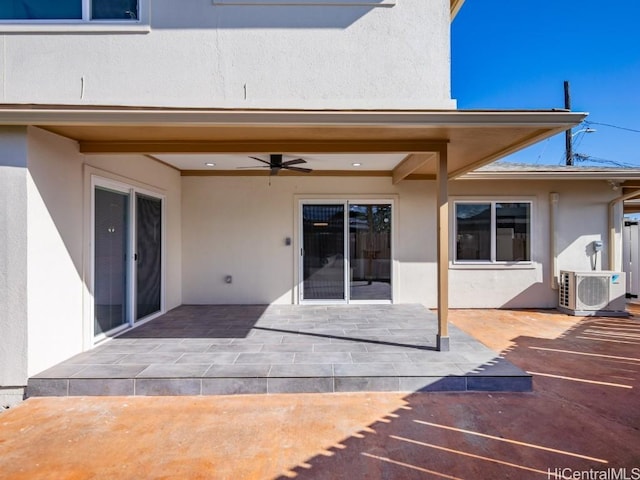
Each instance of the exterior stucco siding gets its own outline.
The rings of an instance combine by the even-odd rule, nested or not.
[[[218,6],[207,0],[195,0],[177,3],[172,0],[152,0],[149,33],[74,33],[74,26],[69,26],[68,33],[20,33],[3,36],[4,50],[0,49],[0,65],[4,64],[4,103],[14,103],[169,106],[221,108],[303,108],[307,109],[344,108],[409,109],[456,108],[450,93],[449,1],[403,0],[390,8],[378,8],[328,5],[318,6]]]

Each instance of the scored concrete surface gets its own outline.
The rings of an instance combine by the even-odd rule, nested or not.
[[[78,355],[31,378],[28,384],[27,396],[106,395],[189,395],[371,391],[531,391],[532,377],[502,358],[498,354],[455,326],[450,326],[451,351],[436,352],[437,317],[422,305],[226,305],[180,306],[179,307],[90,351]]]
[[[636,317],[625,319],[571,317],[551,311],[451,311],[452,321],[521,368],[534,373],[534,390],[530,393],[357,393],[158,397],[81,397],[33,398],[0,415],[0,478],[7,479],[208,479],[355,479],[384,480],[461,478],[466,479],[511,478],[619,478],[624,467],[628,478],[640,467],[640,323]]]

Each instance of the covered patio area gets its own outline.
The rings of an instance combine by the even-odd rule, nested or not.
[[[451,352],[437,351],[438,322],[436,315],[420,305],[183,305],[158,318],[72,358],[29,379],[26,396],[142,395],[197,395],[324,392],[381,391],[531,391],[531,376],[510,363],[469,335],[450,325]]]

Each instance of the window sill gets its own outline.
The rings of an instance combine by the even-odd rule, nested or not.
[[[67,34],[104,33],[143,34],[149,33],[151,29],[149,24],[134,23],[136,24],[112,23],[89,22],[65,23],[19,23],[0,23],[0,34],[29,34],[33,33],[40,34],[56,33]]]
[[[335,6],[380,7],[391,7],[395,5],[397,0],[212,0],[214,6],[301,6]]]
[[[478,263],[449,262],[449,268],[452,270],[532,270],[537,268],[537,263],[533,262],[524,262],[502,263]]]

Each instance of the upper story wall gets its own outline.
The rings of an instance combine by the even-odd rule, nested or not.
[[[233,108],[373,109],[455,109],[450,92],[450,0],[390,0],[391,6],[351,6],[339,5],[291,6],[261,5],[243,6],[217,5],[211,0],[140,0],[150,27],[146,32],[90,31],[94,25],[59,27],[60,32],[51,32],[52,28],[41,24],[28,33],[13,25],[0,32],[0,102],[15,103]]]

